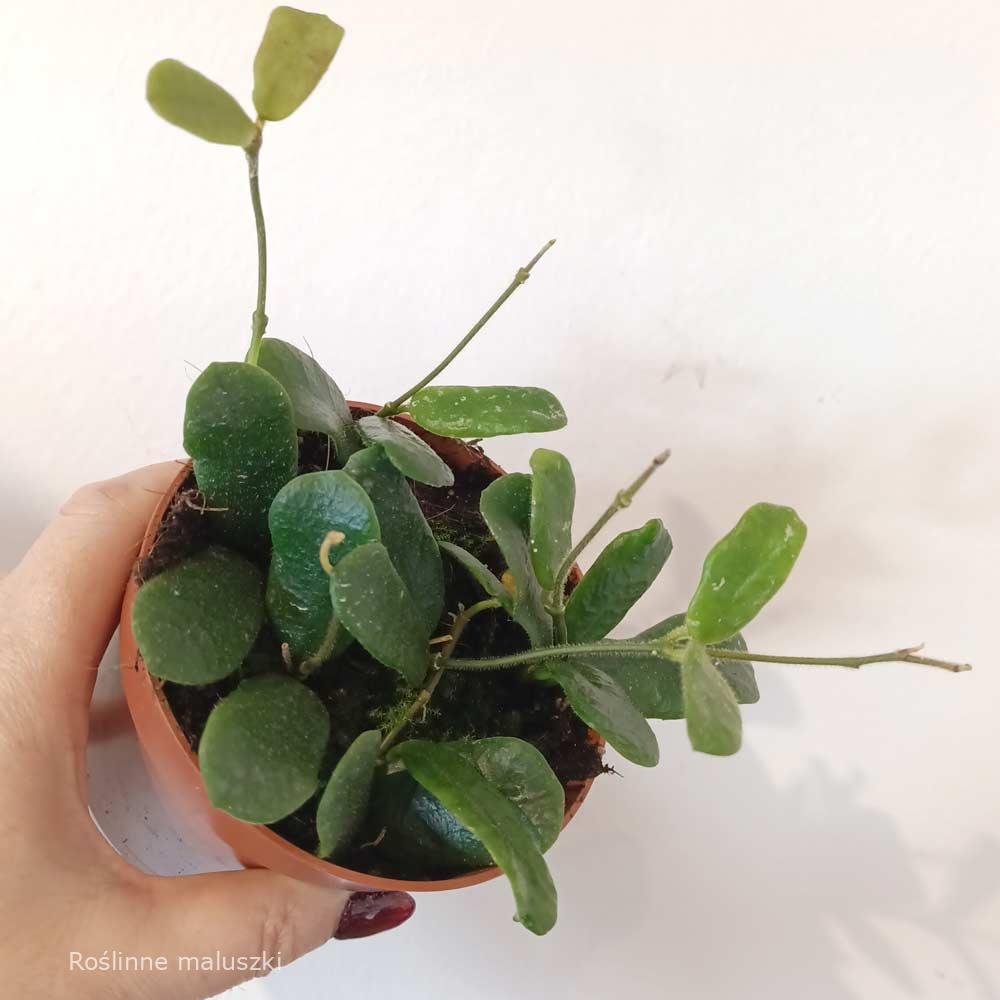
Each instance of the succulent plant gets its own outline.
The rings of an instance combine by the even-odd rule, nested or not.
[[[755,503],[709,553],[689,606],[632,638],[608,638],[661,572],[671,553],[672,539],[658,518],[616,536],[581,575],[574,568],[584,551],[669,456],[659,453],[633,483],[617,491],[598,521],[574,542],[575,481],[569,459],[541,447],[530,456],[530,473],[503,474],[480,491],[481,545],[463,545],[430,523],[415,490],[444,492],[454,485],[454,471],[427,441],[397,419],[401,413],[433,435],[463,439],[556,430],[567,423],[563,407],[550,392],[537,387],[437,385],[438,377],[530,275],[553,241],[547,242],[438,366],[375,413],[354,413],[334,381],[309,354],[266,335],[266,239],[257,173],[265,123],[287,119],[317,86],[345,33],[326,17],[279,6],[272,14],[253,66],[255,120],[222,88],[177,61],[160,61],[149,73],[147,99],[163,118],[210,142],[242,147],[246,155],[259,252],[259,284],[246,360],[211,363],[195,380],[187,399],[183,428],[209,539],[146,581],[135,596],[132,625],[149,673],[174,685],[207,686],[218,695],[197,744],[200,768],[213,805],[248,823],[272,823],[303,814],[323,858],[356,857],[362,839],[373,855],[424,865],[424,870],[458,872],[496,863],[511,880],[518,921],[544,935],[556,920],[556,893],[543,856],[556,840],[564,819],[564,787],[543,752],[499,722],[493,732],[450,731],[438,738],[414,738],[444,678],[504,676],[524,689],[544,691],[630,762],[653,767],[660,753],[648,719],[684,719],[692,748],[715,756],[733,754],[741,747],[741,705],[758,700],[753,661],[856,666],[893,659],[962,671],[966,665],[925,658],[915,648],[859,657],[794,657],[749,652],[741,632],[783,586],[805,541],[806,527],[792,508]],[[386,695],[359,715],[350,731],[333,730],[325,698],[344,670],[361,661]],[[505,647],[497,650],[482,629],[474,656],[460,655],[470,625],[486,618],[504,623]],[[326,441],[325,468],[305,470],[299,458],[304,438]],[[456,575],[477,599],[450,606]]]

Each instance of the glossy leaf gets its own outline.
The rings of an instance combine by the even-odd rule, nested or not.
[[[567,602],[565,616],[568,637],[571,642],[594,642],[604,637],[618,624],[654,581],[672,551],[672,542],[661,521],[653,519],[640,528],[621,533],[607,545],[584,575]]]
[[[379,853],[399,863],[415,866],[417,870],[440,872],[488,867],[494,863],[485,846],[435,796],[418,784],[404,771],[388,775],[379,783],[372,809],[373,828],[382,836]],[[531,824],[538,847],[544,854],[557,839],[562,826],[565,803],[563,788],[540,752],[528,743],[515,738],[495,737],[468,743],[449,744],[476,766],[480,773],[518,807]]]
[[[312,357],[292,345],[278,339],[268,337],[261,340],[258,363],[283,386],[292,404],[296,426],[301,430],[325,433],[332,438],[337,457],[342,465],[361,445],[361,440],[345,398],[336,383]]]
[[[444,582],[440,551],[437,543],[414,494],[402,473],[390,462],[381,446],[370,446],[350,456],[344,471],[355,479],[368,495],[375,509],[381,529],[382,540],[395,567],[416,605],[428,634],[437,626],[442,614],[444,602]]]
[[[790,573],[805,541],[806,527],[791,508],[760,502],[748,509],[734,528],[714,546],[705,559],[701,579],[687,611],[687,626],[692,638],[707,645],[716,644],[730,637],[751,621],[780,588]]]
[[[408,408],[413,420],[427,429],[446,436],[480,438],[523,433],[552,431],[564,427],[567,422],[566,414],[557,399],[547,390],[531,387],[497,386],[432,386],[418,391],[411,399]]]
[[[609,744],[627,759],[642,766],[655,766],[659,758],[659,750],[655,735],[642,713],[631,700],[621,685],[602,669],[582,660],[572,659],[553,659],[531,669],[530,676],[540,680],[548,680],[560,685],[571,708],[586,724],[606,739]]]
[[[454,485],[454,475],[445,462],[420,438],[397,421],[373,415],[358,419],[357,426],[363,439],[370,444],[380,444],[391,462],[406,477],[433,487],[444,487]]]
[[[535,575],[542,587],[549,592],[554,587],[557,573],[572,547],[572,523],[575,501],[575,481],[569,461],[560,453],[546,449],[536,449],[531,457],[532,483],[530,527],[530,552]]]
[[[468,551],[452,543],[438,541],[439,549],[465,569],[482,588],[488,596],[497,600],[508,613],[512,613],[514,600],[512,595],[490,569]]]
[[[380,525],[370,498],[357,482],[343,470],[307,473],[290,481],[279,492],[270,508],[269,523],[273,549],[267,583],[266,602],[271,623],[280,640],[287,643],[294,659],[304,659],[317,654],[326,637],[333,617],[329,580],[319,558],[321,547],[329,531],[339,531],[345,536],[340,543],[329,548],[328,560],[333,566],[359,546],[380,539]]]
[[[348,847],[362,825],[368,812],[381,736],[377,729],[362,733],[354,740],[335,767],[319,801],[316,821],[319,840],[318,856],[336,860],[339,853]]]
[[[211,804],[248,823],[272,823],[290,814],[312,796],[318,786],[318,774],[327,743],[330,725],[326,709],[317,695],[302,683],[284,674],[266,674],[246,680],[216,705],[209,716],[199,746],[199,764]]]
[[[220,680],[237,670],[250,651],[263,622],[263,581],[257,568],[243,557],[219,547],[210,547],[165,570],[145,583],[137,592],[132,611],[132,628],[149,673],[156,677],[182,684],[206,684]]]
[[[272,11],[261,43],[254,61],[254,79],[253,102],[262,120],[277,121],[286,118],[304,102],[323,76],[334,56],[344,35],[344,29],[322,14],[310,13],[280,5]]]
[[[237,102],[227,91],[195,70],[176,60],[168,59],[154,64],[147,77],[146,97],[155,112],[169,122],[209,142],[245,147],[252,142],[256,134],[254,123]]]
[[[742,736],[742,723],[739,707],[732,689],[712,661],[706,650],[700,643],[692,641],[685,648],[681,663],[681,673],[685,714],[689,739],[693,749],[712,755],[732,755],[740,749]]]
[[[428,664],[427,643],[430,635],[410,594],[393,564],[385,546],[377,542],[371,542],[354,550],[337,564],[330,579],[330,591],[336,617],[373,657],[384,665],[396,670],[414,687],[422,681]]]
[[[514,581],[515,587],[512,616],[526,632],[533,646],[545,646],[552,642],[552,619],[545,609],[543,591],[534,573],[530,549],[530,531],[532,488],[531,476],[521,473],[512,473],[499,477],[481,493],[480,508],[483,518],[495,539]]]
[[[480,773],[477,767],[451,746],[423,741],[409,741],[394,748],[389,757],[403,763],[410,774],[445,806],[459,821],[479,839],[510,881],[516,902],[518,920],[529,930],[538,935],[547,933],[555,924],[557,907],[555,886],[536,840],[536,834],[522,811]]]
[[[282,486],[296,475],[298,466],[298,441],[291,404],[280,384],[270,374],[256,366],[235,362],[216,362],[208,365],[191,386],[187,398],[184,422],[184,448],[193,459],[197,485],[205,496],[216,533],[225,541],[251,551],[259,551],[267,541],[267,514],[272,501]]]

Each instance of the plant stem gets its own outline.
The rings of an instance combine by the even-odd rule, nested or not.
[[[527,280],[533,267],[554,244],[556,240],[550,239],[523,268],[519,268],[514,278],[501,295],[447,356],[426,376],[405,392],[381,408],[377,415],[387,417],[398,413],[414,394],[434,380],[461,352],[471,341],[513,293],[521,285]]]
[[[628,507],[636,494],[659,467],[669,459],[671,453],[668,449],[654,457],[649,464],[630,486],[618,492],[610,505],[568,554],[557,572],[548,607],[553,617],[556,638],[563,645],[567,639],[565,620],[565,591],[567,578],[579,556],[616,513]]]
[[[378,756],[382,757],[395,743],[400,735],[416,715],[426,707],[447,667],[445,661],[454,650],[465,628],[472,619],[480,613],[500,606],[496,599],[486,599],[461,611],[456,615],[450,636],[444,648],[433,662],[423,687],[414,701],[407,709],[403,718],[385,737],[379,747]]]
[[[331,618],[320,646],[314,654],[301,662],[298,669],[299,675],[306,679],[327,661],[333,652],[340,637],[341,627],[336,618]]]
[[[934,667],[957,673],[972,670],[971,664],[955,662],[916,655],[922,646],[910,647],[884,653],[853,657],[830,657],[784,656],[723,649],[719,647],[707,646],[707,650],[713,658],[728,660],[743,660],[800,665],[827,665],[858,668],[868,664],[887,662],[904,662]]]
[[[265,226],[260,196],[258,172],[259,152],[262,139],[262,125],[258,121],[256,139],[245,149],[248,164],[251,199],[255,221],[258,255],[258,279],[256,308],[252,316],[252,333],[250,346],[246,358],[247,363],[256,365],[259,359],[260,343],[264,335],[267,323],[266,311],[267,255]]]
[[[580,655],[624,656],[635,655],[651,655],[668,658],[667,651],[661,640],[647,642],[635,642],[621,641],[578,644],[563,644],[550,647],[534,649],[499,657],[476,659],[442,659],[439,664],[449,669],[464,671],[481,671],[533,664],[556,658],[565,658]]]

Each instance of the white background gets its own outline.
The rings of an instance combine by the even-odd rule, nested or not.
[[[788,587],[749,631],[758,651],[852,654],[925,640],[933,653],[971,659],[979,669],[961,677],[916,667],[876,666],[863,672],[760,666],[761,705],[746,711],[745,750],[728,761],[690,754],[679,724],[659,723],[663,764],[604,779],[549,858],[560,892],[560,923],[544,941],[516,927],[503,881],[458,894],[425,895],[407,927],[369,942],[330,946],[240,995],[258,998],[655,998],[879,1000],[1000,996],[1000,795],[998,787],[996,634],[1000,434],[995,420],[1000,304],[1000,10],[994,0],[670,0],[375,3],[341,0],[327,11],[349,32],[329,76],[299,114],[267,130],[260,171],[271,240],[270,333],[311,347],[353,398],[384,401],[434,364],[547,237],[559,244],[448,376],[455,381],[540,384],[557,392],[570,416],[570,428],[545,438],[497,440],[489,452],[508,468],[524,468],[536,442],[566,451],[577,467],[580,530],[657,449],[671,445],[675,455],[617,527],[662,514],[676,541],[669,569],[624,625],[635,630],[685,606],[705,550],[756,499],[794,504],[810,526],[809,543]],[[203,143],[159,122],[143,102],[144,72],[158,57],[181,57],[249,101],[251,60],[270,5],[256,0],[6,3],[0,13],[2,362],[2,560],[13,561],[74,484],[179,453],[183,396],[199,365],[243,356],[254,292],[256,257],[241,153]]]

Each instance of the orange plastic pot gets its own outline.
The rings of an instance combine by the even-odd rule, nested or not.
[[[131,626],[131,614],[137,586],[134,576],[126,591],[121,615],[120,636],[122,684],[147,768],[162,799],[191,845],[197,844],[219,861],[237,861],[246,867],[267,868],[320,886],[369,890],[439,891],[467,888],[501,875],[500,869],[493,866],[451,878],[415,881],[378,877],[329,863],[295,846],[265,826],[245,823],[211,806],[199,770],[197,758],[174,717],[159,680],[149,674],[139,652]],[[496,478],[504,471],[479,452],[464,443],[429,433],[404,417],[399,419],[428,443],[459,475],[473,467]],[[189,463],[182,468],[154,512],[146,531],[138,558],[143,559],[155,546],[160,522],[190,471]],[[578,811],[591,787],[592,779],[571,784],[567,789],[564,827]],[[369,403],[350,403],[353,408],[373,413],[377,408]],[[593,732],[590,738],[604,744]]]

